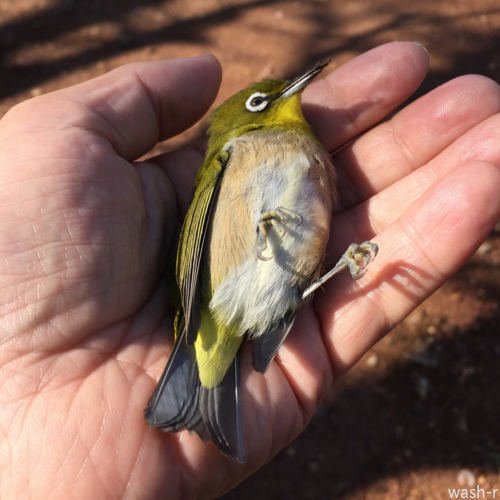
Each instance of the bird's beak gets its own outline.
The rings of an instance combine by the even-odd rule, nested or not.
[[[328,65],[332,61],[328,61],[324,63],[316,66],[314,69],[310,70],[303,75],[294,79],[288,84],[278,96],[280,98],[284,97],[288,97],[303,89],[322,71],[324,67]]]

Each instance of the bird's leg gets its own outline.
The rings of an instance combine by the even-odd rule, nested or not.
[[[305,290],[302,297],[303,300],[333,276],[344,269],[348,267],[354,280],[362,278],[366,274],[368,266],[375,258],[378,252],[378,245],[370,242],[365,242],[360,245],[354,243],[349,246],[347,250],[339,261],[336,266]]]
[[[273,226],[281,238],[285,237],[286,231],[285,225],[290,221],[290,218],[297,219],[297,226],[303,223],[303,217],[293,210],[282,207],[277,207],[276,209],[268,211],[262,215],[258,225],[258,244],[257,255],[260,260],[266,261],[272,259],[272,257],[264,257],[263,253],[267,248],[267,226]]]

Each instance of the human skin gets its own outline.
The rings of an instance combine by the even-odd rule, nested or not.
[[[303,94],[304,114],[327,149],[333,153],[357,136],[361,137],[332,156],[338,169],[340,201],[332,221],[328,264],[333,264],[352,241],[372,240],[381,247],[365,278],[353,282],[347,272],[329,281],[300,311],[295,326],[265,376],[252,371],[248,344],[242,356],[242,409],[247,458],[243,465],[221,455],[215,446],[185,432],[172,435],[147,426],[141,413],[164,367],[173,343],[172,318],[166,307],[166,269],[178,228],[189,204],[194,176],[203,161],[203,143],[137,163],[159,141],[175,135],[197,121],[214,101],[221,78],[221,68],[214,56],[128,65],[80,85],[25,101],[8,112],[0,122],[0,495],[1,499],[109,499],[212,498],[238,484],[299,434],[328,390],[367,350],[459,269],[486,237],[500,216],[500,87],[482,76],[466,76],[450,81],[398,112],[390,120],[379,123],[418,88],[428,67],[428,55],[421,46],[408,42],[386,44],[359,56],[307,88]]]

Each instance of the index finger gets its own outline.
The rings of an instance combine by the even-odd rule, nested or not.
[[[353,59],[332,72],[324,79],[313,83],[306,88],[303,95],[304,115],[313,128],[317,137],[329,152],[333,152],[362,133],[377,124],[415,92],[425,77],[429,64],[429,55],[422,45],[412,42],[396,42],[377,47]]]

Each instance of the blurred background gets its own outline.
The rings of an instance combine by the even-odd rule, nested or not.
[[[500,487],[500,223],[463,269],[366,355],[329,396],[302,435],[254,475],[221,499],[252,499],[450,499],[449,489],[479,487],[487,492]],[[331,57],[330,71],[359,54],[387,41],[412,40],[424,44],[431,54],[430,73],[412,100],[450,79],[466,73],[480,73],[500,82],[500,0],[315,0],[293,1],[257,0],[0,0],[0,117],[17,102],[95,77],[127,62],[186,57],[212,51],[220,60],[225,73],[217,104],[259,78],[293,77],[317,63]],[[155,152],[166,151],[204,132],[200,124],[176,140],[156,146]]]

